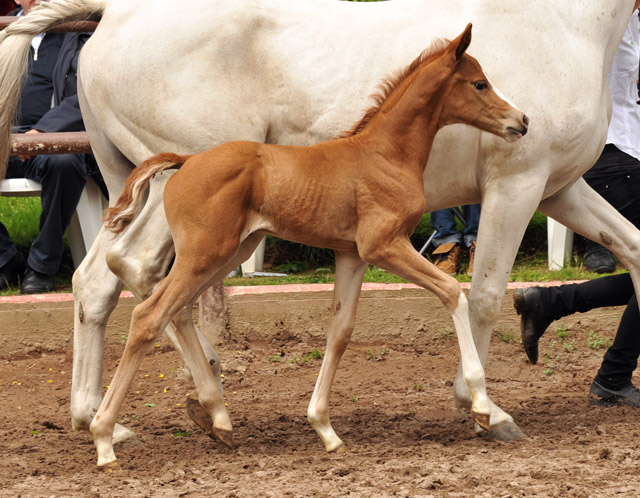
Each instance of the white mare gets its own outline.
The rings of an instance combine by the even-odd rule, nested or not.
[[[383,77],[407,64],[436,37],[453,38],[469,21],[474,23],[474,41],[471,54],[479,58],[493,82],[525,111],[533,123],[528,137],[514,146],[459,124],[439,132],[424,176],[427,211],[482,201],[482,214],[469,304],[472,329],[481,360],[486,363],[489,341],[519,244],[530,217],[537,208],[577,232],[608,246],[629,270],[640,292],[640,233],[579,178],[594,163],[604,145],[611,105],[606,74],[629,18],[640,0],[594,0],[511,2],[504,0],[399,0],[367,4],[327,0],[184,0],[178,13],[170,0],[51,0],[6,30],[0,46],[0,123],[6,135],[18,89],[8,89],[25,72],[24,58],[31,36],[61,22],[103,14],[98,29],[85,46],[80,61],[81,105],[94,150],[114,202],[133,166],[157,152],[195,153],[226,141],[239,139],[303,145],[319,142],[350,128],[371,104],[366,97]],[[144,299],[164,274],[174,251],[161,204],[162,184],[156,183],[135,223],[117,240],[103,230],[74,276],[75,332],[71,411],[74,428],[86,430],[102,399],[103,342],[106,323],[123,283]],[[490,437],[506,440],[523,436],[510,415],[492,403]],[[471,400],[459,368],[453,390],[458,408],[469,409]],[[333,334],[349,329],[349,320],[332,324]],[[213,349],[207,346],[206,354],[218,365]],[[4,164],[5,144],[0,147],[0,164]]]

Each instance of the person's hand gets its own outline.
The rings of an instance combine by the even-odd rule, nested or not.
[[[27,160],[32,158],[32,156],[30,155],[18,155],[18,157],[20,160],[20,161],[24,162]],[[42,132],[36,129],[32,129],[24,133],[27,134],[35,134],[40,133]]]

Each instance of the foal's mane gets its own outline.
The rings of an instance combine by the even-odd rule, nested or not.
[[[445,39],[437,39],[412,62],[405,68],[385,78],[379,83],[377,92],[369,97],[374,100],[374,105],[368,109],[362,118],[351,130],[341,133],[338,138],[343,138],[356,135],[362,132],[368,123],[377,115],[385,101],[387,100],[394,90],[410,77],[423,63],[430,63],[442,54],[451,42]]]

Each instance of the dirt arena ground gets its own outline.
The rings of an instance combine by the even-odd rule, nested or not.
[[[221,349],[226,397],[238,447],[230,451],[203,433],[186,415],[185,394],[191,389],[183,377],[179,358],[163,338],[146,357],[118,418],[138,436],[115,447],[122,470],[114,475],[98,471],[91,435],[70,430],[69,401],[72,364],[72,302],[0,304],[0,497],[127,496],[171,497],[194,496],[259,497],[263,496],[558,497],[640,497],[640,413],[630,408],[589,406],[587,393],[604,351],[596,348],[606,338],[612,338],[622,309],[612,308],[568,318],[554,324],[541,342],[541,363],[529,365],[519,343],[518,318],[512,310],[512,290],[508,292],[492,341],[487,374],[489,396],[514,417],[528,437],[512,443],[489,442],[475,435],[472,423],[454,409],[452,383],[459,356],[452,323],[437,300],[423,290],[364,291],[355,334],[339,370],[331,400],[333,425],[350,451],[328,455],[304,417],[320,363],[310,352],[324,348],[323,327],[328,318],[329,292],[249,295],[230,297],[231,341]],[[121,353],[134,300],[122,299],[107,330],[104,387],[108,384]]]

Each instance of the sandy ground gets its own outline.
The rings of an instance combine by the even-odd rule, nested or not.
[[[122,470],[114,475],[97,470],[95,451],[89,433],[71,431],[69,408],[72,356],[72,303],[0,304],[0,497],[8,496],[172,496],[322,496],[553,497],[640,496],[639,412],[631,408],[589,406],[587,392],[605,350],[596,348],[598,338],[612,338],[622,309],[612,308],[568,318],[554,324],[541,342],[541,363],[529,365],[520,345],[518,319],[512,308],[512,290],[508,293],[492,341],[487,371],[488,395],[515,418],[528,437],[512,443],[489,442],[475,435],[472,422],[454,409],[452,384],[459,355],[451,320],[436,299],[421,290],[363,292],[356,333],[339,369],[331,400],[333,425],[350,451],[328,455],[304,416],[320,364],[307,353],[324,348],[323,327],[328,318],[329,292],[231,297],[231,340],[221,349],[226,397],[238,448],[230,450],[208,437],[186,416],[185,395],[192,387],[185,381],[179,358],[163,338],[146,357],[118,418],[138,436],[115,446]],[[122,299],[107,332],[104,385],[107,386],[122,351],[134,300]]]

